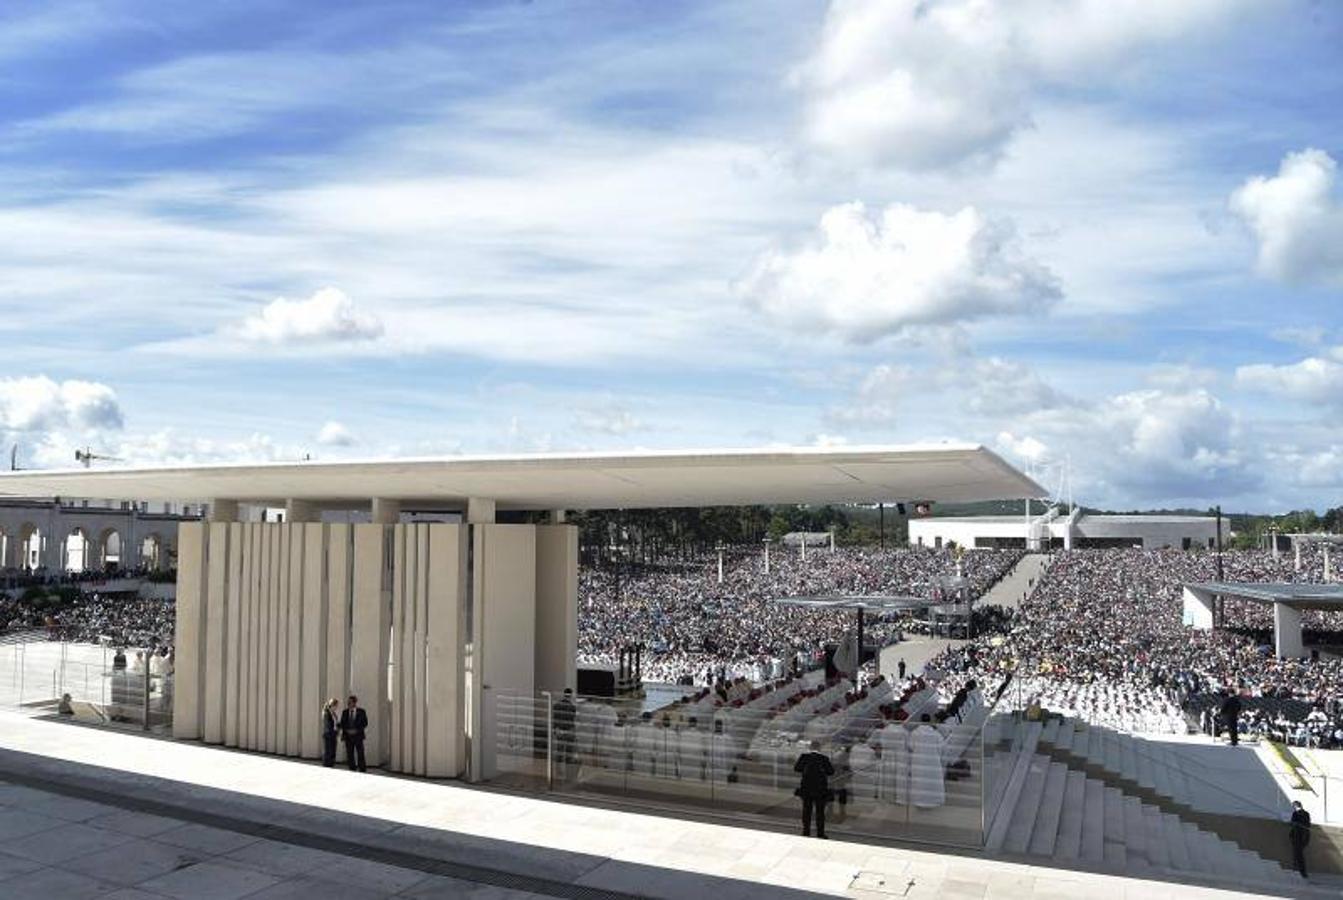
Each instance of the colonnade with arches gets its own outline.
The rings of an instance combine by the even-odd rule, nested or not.
[[[175,567],[178,523],[195,518],[159,513],[145,513],[133,508],[119,509],[65,505],[55,501],[0,503],[0,570],[27,572],[42,570],[51,573],[137,569],[142,566],[151,570],[166,570]]]

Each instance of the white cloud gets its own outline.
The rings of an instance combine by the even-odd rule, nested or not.
[[[1270,393],[1311,403],[1343,405],[1343,362],[1321,357],[1309,357],[1293,364],[1280,366],[1268,364],[1257,364],[1238,367],[1236,371],[1236,384],[1241,387]],[[1343,358],[1343,346],[1336,352]]]
[[[345,425],[336,421],[327,421],[321,428],[316,437],[317,442],[323,446],[340,447],[348,447],[357,443],[355,436]]]
[[[1017,437],[1013,433],[1004,431],[999,433],[996,440],[997,447],[1008,455],[1017,458],[1030,465],[1036,465],[1049,460],[1049,449],[1044,443],[1035,438],[1027,436]]]
[[[123,426],[123,415],[115,392],[108,386],[100,383],[76,380],[57,382],[46,376],[0,379],[0,428],[17,432],[40,432],[61,429],[89,430],[118,429]]]
[[[1029,366],[995,357],[977,361],[957,371],[955,376],[968,410],[978,416],[1013,416],[1070,405],[1075,401],[1058,391]]]
[[[875,367],[865,376],[858,388],[857,395],[852,403],[829,411],[828,417],[839,423],[866,425],[881,425],[893,423],[896,419],[900,400],[910,389],[916,380],[916,373],[909,367],[883,364]]]
[[[353,342],[376,340],[385,330],[379,318],[358,311],[349,297],[337,289],[326,286],[306,299],[293,301],[280,296],[268,304],[257,314],[246,318],[229,332],[243,341],[280,345],[296,345],[331,342]]]
[[[582,431],[598,433],[611,436],[622,436],[646,429],[648,426],[631,412],[618,404],[611,402],[600,406],[579,409],[574,411],[574,424]]]
[[[1062,296],[1054,273],[1023,253],[1010,223],[988,219],[971,206],[950,215],[896,203],[872,217],[861,202],[832,207],[821,217],[817,239],[793,252],[774,250],[763,255],[740,288],[749,301],[770,316],[806,331],[829,331],[855,342],[871,341],[909,326],[940,325],[995,315],[1023,314],[1044,311]]]
[[[1343,285],[1343,203],[1335,195],[1337,164],[1326,152],[1316,149],[1308,149],[1284,156],[1276,176],[1254,176],[1232,194],[1230,209],[1245,221],[1258,241],[1257,270],[1265,276],[1290,282],[1319,282]]]
[[[1030,462],[1071,460],[1071,470],[1087,502],[1124,504],[1148,501],[1175,502],[1235,496],[1260,483],[1253,460],[1243,451],[1245,440],[1238,415],[1205,389],[1170,391],[1151,389],[1113,395],[1093,404],[1026,415],[1018,428],[1000,435],[998,445],[1010,455]]]
[[[1200,36],[1241,9],[1254,6],[1249,0],[1182,0],[1170,3],[1129,0],[832,0],[817,52],[794,73],[793,82],[805,91],[809,104],[805,128],[812,143],[841,157],[867,163],[889,163],[912,168],[931,168],[999,155],[1012,135],[1031,125],[1034,96],[1041,88],[1109,80],[1148,50],[1165,43]]]

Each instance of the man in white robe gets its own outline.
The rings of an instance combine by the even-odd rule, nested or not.
[[[861,742],[854,745],[849,756],[849,765],[852,771],[851,786],[854,802],[861,805],[878,799],[880,779],[879,770],[881,758],[872,744]],[[860,811],[865,807],[857,807]],[[874,735],[873,742],[877,739]]]
[[[934,808],[945,804],[945,791],[943,754],[944,738],[932,724],[928,715],[924,714],[919,725],[912,732],[910,740],[910,803],[921,808]]]
[[[714,781],[719,784],[734,783],[738,780],[739,748],[731,735],[724,730],[722,718],[715,718],[710,747]]]
[[[879,796],[887,803],[905,802],[905,791],[902,782],[902,763],[907,754],[907,732],[903,725],[897,722],[890,722],[875,736],[881,746]]]
[[[698,728],[698,719],[690,716],[685,727],[679,732],[678,763],[678,773],[681,780],[702,781],[707,780],[707,734]]]

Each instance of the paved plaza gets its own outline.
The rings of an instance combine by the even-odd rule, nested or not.
[[[8,781],[0,790],[0,894],[6,897],[519,897],[528,895],[597,898],[626,896],[941,898],[1232,897],[1232,891],[901,848],[809,840],[788,834],[567,804],[438,782],[325,769],[311,764],[0,713],[0,766]]]

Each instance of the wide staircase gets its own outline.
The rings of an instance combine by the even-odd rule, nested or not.
[[[1016,744],[1000,807],[989,832],[985,849],[995,853],[1047,858],[1056,864],[1114,871],[1137,877],[1194,880],[1247,891],[1278,894],[1338,896],[1338,885],[1320,886],[1307,882],[1276,860],[1225,836],[1221,814],[1203,812],[1192,801],[1213,792],[1177,766],[1142,751],[1138,737],[1053,718],[1047,723],[1019,723],[1024,733]],[[1284,826],[1278,821],[1258,820],[1258,830],[1286,849]]]
[[[1050,561],[1050,555],[1041,553],[1028,553],[1021,558],[1014,567],[991,587],[978,602],[979,606],[995,605],[1010,609],[1017,609],[1024,598],[1030,594],[1038,584]]]

